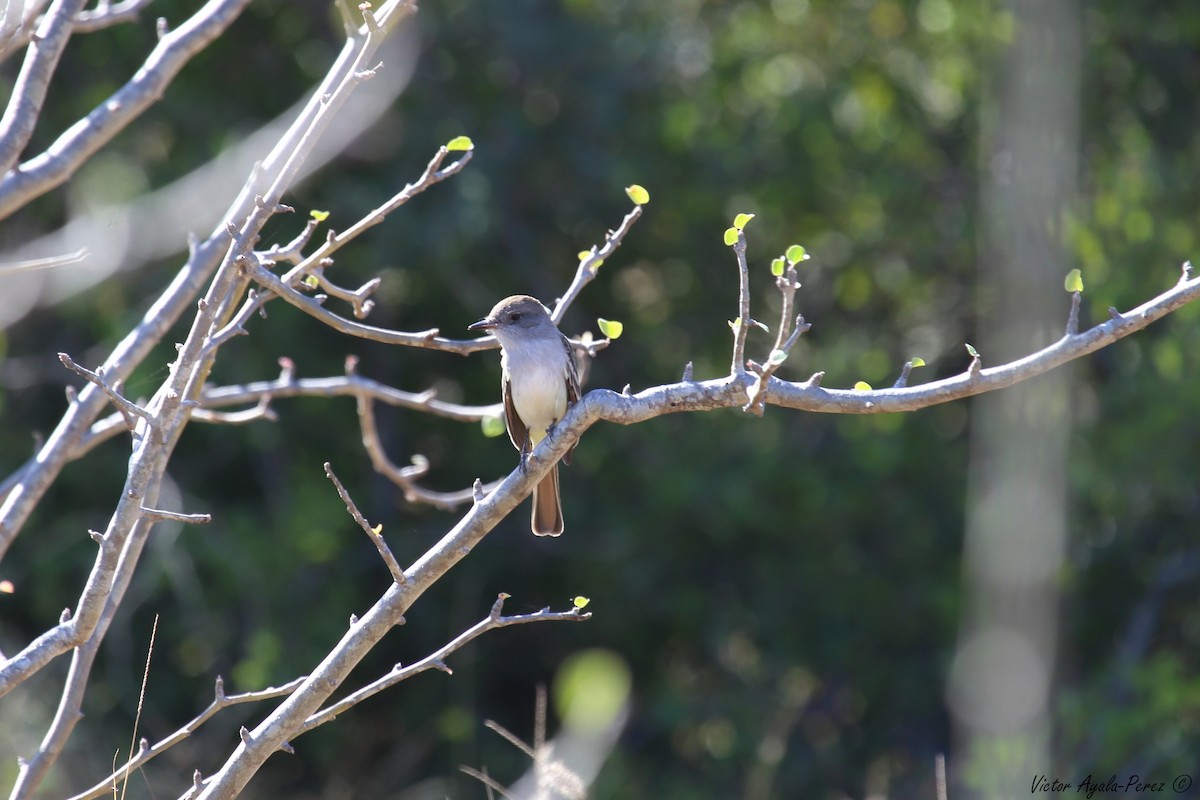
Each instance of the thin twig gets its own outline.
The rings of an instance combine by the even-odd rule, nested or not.
[[[284,245],[273,245],[261,254],[263,258],[271,261],[298,264],[303,260],[303,248],[306,247],[316,229],[321,222],[314,217],[310,217],[302,231],[290,242]]]
[[[448,339],[440,336],[437,328],[419,332],[406,332],[380,328],[349,320],[325,309],[317,300],[301,293],[284,282],[286,278],[282,279],[260,265],[250,267],[251,277],[264,288],[272,292],[288,303],[338,331],[348,335],[389,344],[400,345],[437,350],[465,355],[498,347],[496,341],[491,337],[469,340]]]
[[[776,340],[764,364],[750,366],[757,377],[748,392],[748,400],[743,410],[762,416],[767,386],[772,376],[785,361],[800,335],[808,331],[812,326],[804,320],[803,315],[796,315],[793,322],[792,315],[795,305],[795,294],[801,286],[794,263],[788,263],[784,274],[776,278],[776,285],[780,290],[782,298],[782,305]]]
[[[155,614],[148,646],[146,661],[143,673],[142,685],[139,692],[137,709],[134,722],[129,750],[131,760],[134,754],[134,744],[137,740],[137,733],[144,704],[149,672],[156,635],[159,615]],[[131,770],[126,770],[123,776],[120,798],[124,798]],[[141,750],[145,751],[146,742],[143,738]]]
[[[248,334],[244,326],[255,313],[261,310],[267,301],[272,299],[272,295],[249,290],[247,294],[247,298],[235,316],[220,330],[210,336],[205,344],[205,355],[212,354],[228,341],[236,336]]]
[[[505,788],[488,775],[485,771],[478,771],[470,767],[464,765],[460,765],[459,770],[465,774],[478,780],[485,785],[489,792],[493,790],[509,800],[515,800],[515,798],[505,790]]]
[[[145,409],[124,397],[117,389],[106,381],[102,370],[98,372],[93,372],[79,365],[71,359],[68,354],[59,352],[58,358],[65,367],[99,387],[122,414],[131,433],[136,428],[133,417],[138,417],[146,421],[148,425],[153,425],[154,421],[153,415]]]
[[[281,686],[229,696],[224,695],[224,681],[217,677],[214,700],[201,713],[175,732],[151,746],[139,748],[139,752],[125,764],[116,769],[110,775],[87,790],[70,798],[69,800],[93,800],[109,793],[114,783],[120,776],[140,768],[151,760],[185,739],[193,733],[203,724],[225,708],[243,703],[254,702],[289,695],[304,681],[303,677],[297,678]]]
[[[255,406],[244,410],[226,412],[200,408],[192,411],[192,420],[207,423],[234,425],[242,425],[261,420],[278,421],[278,415],[270,406],[271,396],[264,394]]]
[[[639,219],[643,212],[643,205],[634,205],[616,229],[608,231],[602,245],[592,247],[587,256],[580,260],[574,278],[566,291],[554,306],[551,317],[556,324],[560,323],[569,307],[582,291],[584,287],[594,279],[603,263],[613,255],[634,223]]]
[[[1079,322],[1079,313],[1082,293],[1079,291],[1075,291],[1071,293],[1072,295],[1071,306],[1065,331],[1065,335],[1070,336],[1074,335],[1078,332]]]
[[[428,473],[429,463],[424,457],[415,454],[409,467],[400,468],[388,457],[379,434],[374,413],[372,396],[366,393],[356,394],[356,402],[362,442],[374,469],[401,488],[408,502],[421,503],[449,510],[473,501],[475,496],[474,487],[453,492],[441,492],[426,489],[416,482]],[[349,357],[346,361],[346,374],[349,379],[355,376],[356,359]],[[485,487],[485,491],[491,491],[498,483],[494,482]]]
[[[382,526],[372,527],[362,514],[344,486],[334,473],[329,462],[325,462],[323,466],[326,475],[333,484],[339,496],[346,505],[347,510],[374,544],[392,576],[395,583],[402,584],[407,580],[402,569],[382,536]]]
[[[461,171],[473,158],[473,151],[465,151],[454,161],[442,169],[442,163],[450,152],[444,145],[434,155],[419,178],[415,182],[407,184],[404,188],[385,203],[370,212],[349,228],[339,234],[331,234],[319,248],[301,261],[283,277],[283,283],[294,287],[312,268],[370,228],[383,222],[387,216],[418,194]]]
[[[64,255],[30,259],[14,262],[0,264],[0,277],[20,272],[30,272],[56,268],[79,263],[87,259],[90,254],[88,248],[84,247]]]
[[[274,380],[218,387],[205,387],[200,399],[205,409],[259,402],[265,399],[304,397],[355,397],[364,396],[391,406],[409,409],[463,422],[477,422],[485,418],[496,417],[503,413],[500,404],[481,406],[468,406],[436,400],[436,390],[430,389],[414,393],[400,390],[355,373],[321,378],[296,378],[292,375],[282,376]],[[198,410],[193,412],[194,417],[202,412]]]
[[[737,240],[733,246],[739,272],[739,295],[738,316],[733,325],[734,338],[730,374],[736,378],[746,374],[745,356],[745,347],[750,317],[749,274],[746,256],[747,243],[744,231],[739,229]]]
[[[382,279],[378,277],[373,278],[355,290],[349,290],[335,284],[324,275],[324,265],[312,270],[311,274],[316,280],[320,288],[331,296],[350,304],[354,315],[356,319],[365,319],[373,308],[375,302],[369,299],[382,283]]]
[[[534,613],[511,616],[505,616],[495,613],[495,604],[492,611],[483,619],[428,656],[406,667],[398,664],[392,671],[349,695],[336,703],[310,716],[304,723],[300,732],[306,732],[329,721],[360,702],[394,685],[429,669],[439,669],[446,672],[451,672],[444,662],[446,658],[479,636],[489,631],[511,626],[546,621],[584,621],[591,618],[591,613],[576,608],[563,612],[552,612],[547,608]],[[496,603],[501,604],[507,595],[502,595]]]
[[[142,509],[146,519],[152,522],[166,521],[177,522],[185,524],[207,524],[211,522],[212,518],[210,514],[189,514],[161,509],[148,508],[143,505]]]
[[[902,388],[906,387],[914,365],[913,361],[909,360],[903,365],[901,373],[893,385],[893,388]]]

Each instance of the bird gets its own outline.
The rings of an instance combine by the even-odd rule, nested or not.
[[[499,301],[484,318],[468,326],[468,330],[486,330],[501,344],[502,394],[505,418],[510,440],[519,451],[523,468],[529,454],[580,397],[580,386],[572,345],[558,329],[545,306],[534,297],[527,295],[514,295]],[[531,529],[536,536],[560,536],[564,528],[559,488],[558,467],[556,463],[534,489]],[[573,446],[562,458],[562,463],[569,464]]]

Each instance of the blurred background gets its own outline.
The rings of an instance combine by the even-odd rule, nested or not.
[[[1050,425],[1053,454],[1025,435],[1005,462],[1020,473],[1025,455],[1055,479],[1050,517],[990,505],[991,545],[972,545],[987,481],[985,403],[964,401],[901,416],[831,417],[769,409],[761,420],[735,410],[590,429],[561,475],[567,533],[556,541],[531,537],[525,504],[414,606],[407,619],[352,676],[356,686],[430,652],[485,615],[500,591],[511,614],[591,598],[589,623],[525,625],[488,634],[449,659],[453,677],[431,671],[365,702],[267,762],[246,797],[486,797],[458,765],[483,766],[505,785],[521,776],[528,759],[483,725],[490,718],[530,741],[537,685],[551,686],[550,735],[564,713],[554,699],[603,690],[624,703],[624,727],[592,788],[592,798],[934,798],[934,758],[946,753],[954,796],[1015,796],[1038,772],[1067,781],[1132,772],[1163,782],[1195,768],[1200,745],[1200,634],[1196,399],[1200,392],[1200,308],[1191,307],[1072,366],[1045,404],[1026,403],[1024,432]],[[285,198],[301,213],[272,220],[266,235],[287,242],[316,208],[341,230],[415,178],[438,146],[463,133],[476,143],[474,162],[341,252],[331,275],[347,286],[382,276],[373,325],[460,335],[501,296],[526,291],[549,303],[569,284],[578,258],[629,210],[623,187],[638,182],[652,195],[644,216],[565,318],[565,333],[596,332],[596,316],[624,321],[626,332],[593,363],[589,386],[636,389],[677,380],[690,360],[699,379],[727,372],[738,275],[720,235],[737,211],[757,214],[748,229],[754,317],[774,326],[779,302],[768,262],[794,241],[807,247],[798,308],[813,325],[779,374],[795,381],[825,370],[825,386],[891,385],[905,359],[923,357],[915,382],[962,372],[972,341],[990,366],[1059,337],[1071,298],[1060,288],[1067,268],[1083,270],[1085,326],[1170,288],[1198,242],[1200,6],[1186,1],[1061,3],[1061,17],[1040,20],[1034,3],[951,0],[603,0],[426,1],[376,80],[402,91],[340,155]],[[404,564],[422,554],[458,515],[412,505],[369,468],[351,399],[277,400],[278,423],[189,427],[169,470],[183,509],[214,514],[207,528],[158,527],[98,663],[79,730],[44,793],[63,797],[100,779],[129,740],[153,617],[161,618],[139,734],[157,741],[207,706],[218,673],[232,694],[304,675],[388,585],[388,573],[321,473],[328,460]],[[261,0],[180,74],[164,98],[69,183],[5,222],[0,247],[11,252],[78,214],[160,188],[205,164],[307,95],[341,48],[341,26],[328,3]],[[15,470],[63,412],[67,374],[54,353],[97,365],[183,263],[183,235],[172,252],[129,263],[83,291],[44,291],[13,312],[0,336],[0,469]],[[22,646],[73,603],[95,555],[85,530],[104,527],[124,479],[128,441],[116,438],[66,470],[0,568],[17,593],[0,596],[0,650]],[[347,353],[360,356],[360,373],[409,391],[436,387],[441,398],[483,405],[499,400],[497,353],[464,358],[351,340],[278,303],[223,351],[212,379],[221,385],[275,377],[283,355],[306,377],[340,374]],[[1005,601],[979,572],[988,552],[1008,553],[1011,544],[1052,542],[1031,608],[1037,680],[1007,687],[1032,710],[991,730],[970,712],[972,666],[1008,652],[1003,637],[963,655],[987,607]],[[41,147],[131,76],[155,42],[155,16],[179,22],[200,3],[156,0],[140,22],[76,38],[64,58],[32,146]],[[451,491],[506,474],[516,463],[511,444],[468,425],[379,408],[392,459],[429,458],[428,487]],[[230,708],[146,770],[139,796],[182,791],[195,768],[209,775],[270,704]],[[52,716],[66,661],[0,703],[0,778],[5,786]],[[1031,172],[1006,144],[1013,129],[1047,145],[1037,157],[1062,173],[1029,225],[1049,246],[1022,250],[997,224]],[[1015,296],[1050,309],[1028,348],[1009,351],[1001,335]],[[162,381],[182,326],[128,386],[148,396]],[[1052,106],[1022,105],[1020,88],[1051,83]],[[773,337],[751,333],[750,354],[764,359]],[[233,197],[211,195],[213,219]],[[1030,268],[1026,281],[997,262]]]

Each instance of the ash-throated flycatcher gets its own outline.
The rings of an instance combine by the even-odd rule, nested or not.
[[[545,307],[536,299],[527,295],[515,295],[500,301],[485,318],[468,326],[469,330],[488,330],[502,346],[502,397],[509,438],[521,454],[522,463],[532,449],[545,438],[549,428],[562,419],[569,407],[579,399],[580,387],[571,344],[555,325]],[[539,536],[559,536],[564,528],[559,491],[558,468],[556,464],[533,490],[532,532]],[[569,449],[561,460],[569,465],[571,454]]]

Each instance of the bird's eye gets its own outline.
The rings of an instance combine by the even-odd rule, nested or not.
[[[519,313],[512,313],[510,316],[510,320],[514,322],[519,321],[522,315],[518,312]]]

